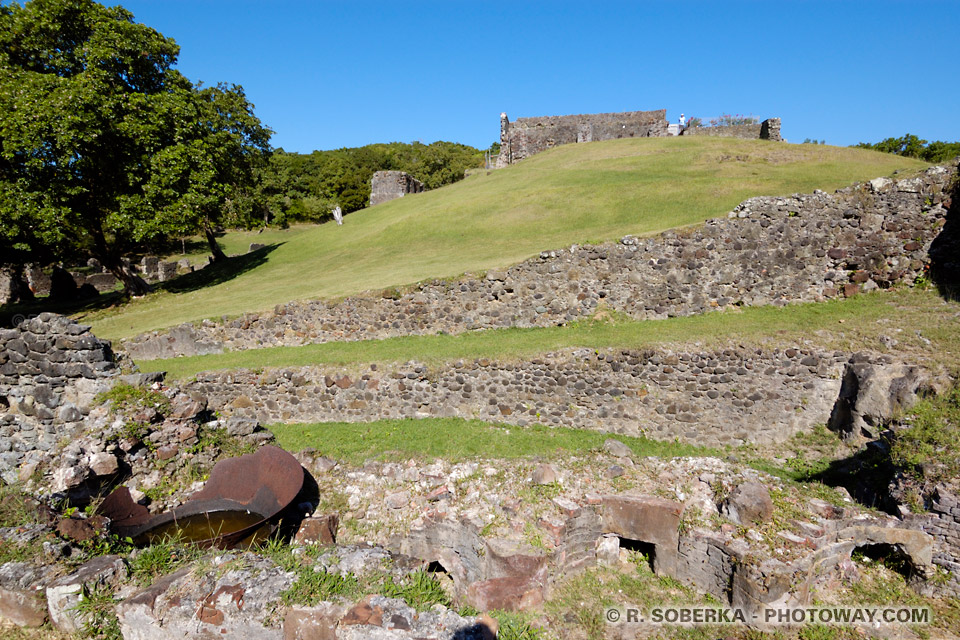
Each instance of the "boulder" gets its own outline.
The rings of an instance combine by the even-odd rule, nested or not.
[[[621,457],[630,458],[633,456],[633,451],[625,444],[619,440],[609,438],[603,444],[603,450],[620,459]]]
[[[294,606],[286,609],[283,618],[283,640],[337,640],[336,628],[338,621],[345,614],[345,606],[324,602],[316,606],[310,607]]]
[[[555,468],[549,464],[540,464],[534,471],[531,477],[531,481],[536,485],[544,485],[556,483],[558,477]]]
[[[167,640],[186,637],[212,637],[242,640],[282,640],[283,632],[278,623],[269,621],[269,615],[283,591],[293,585],[294,575],[275,566],[268,560],[249,554],[223,556],[224,561],[237,558],[237,567],[221,574],[215,571],[198,575],[194,568],[186,568],[163,578],[117,605],[117,613],[124,640]]]
[[[25,562],[14,562],[0,565],[0,619],[21,627],[38,627],[44,624],[48,616],[47,606],[45,598],[45,587],[52,581],[56,571],[55,567],[47,567]]]
[[[840,393],[831,413],[828,425],[830,429],[838,432],[846,439],[877,438],[882,424],[892,419],[898,410],[909,408],[922,396],[936,389],[937,385],[928,372],[920,367],[903,364],[890,364],[863,362],[855,355],[845,367]]]
[[[80,613],[75,610],[83,596],[83,589],[115,588],[126,579],[127,569],[123,559],[115,555],[108,555],[95,558],[80,566],[75,572],[54,581],[46,588],[47,605],[51,622],[57,629],[66,633],[75,633],[81,630],[84,622]]]
[[[110,453],[104,452],[100,452],[92,455],[88,464],[92,472],[99,476],[109,476],[117,473],[119,466],[118,460],[116,456]]]
[[[748,482],[738,486],[730,495],[722,507],[722,513],[734,522],[743,525],[764,523],[772,517],[774,506],[768,490],[761,484],[757,482]]]
[[[327,515],[315,516],[304,518],[300,525],[295,537],[296,544],[317,544],[326,545],[335,544],[339,522],[339,517],[336,513]]]

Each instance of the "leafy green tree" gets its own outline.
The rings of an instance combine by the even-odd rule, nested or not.
[[[228,214],[247,219],[250,209],[238,205],[253,186],[254,170],[268,150],[269,131],[263,128],[239,87],[196,88],[174,68],[180,48],[152,28],[134,22],[132,14],[121,7],[107,8],[91,0],[34,0],[22,6],[16,3],[0,7],[0,238],[18,252],[36,259],[93,256],[120,280],[129,294],[142,294],[149,288],[123,260],[141,247],[166,236],[205,232],[214,249],[213,229]]]
[[[279,150],[272,154],[269,164],[263,171],[264,195],[276,223],[297,220],[319,221],[330,217],[330,212],[338,203],[346,214],[366,207],[369,202],[371,177],[376,170],[401,170],[409,173],[423,183],[426,188],[433,189],[455,182],[463,178],[466,169],[483,166],[483,152],[468,145],[439,141],[426,145],[419,143],[379,143],[357,148],[348,148],[304,154],[290,153]]]
[[[952,142],[934,141],[929,143],[912,134],[907,134],[899,138],[888,138],[876,143],[857,143],[856,147],[884,152],[909,157],[918,158],[932,163],[945,161],[960,156],[960,142]]]

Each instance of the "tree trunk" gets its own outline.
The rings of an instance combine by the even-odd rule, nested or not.
[[[211,229],[205,228],[204,230],[212,255],[214,262],[221,262],[227,259],[227,257],[220,247]]]
[[[14,263],[3,269],[9,274],[9,298],[8,303],[29,302],[34,299],[34,295],[28,285],[24,276],[24,265],[21,263]]]
[[[130,268],[123,264],[123,262],[105,258],[98,258],[105,267],[119,280],[123,283],[125,293],[130,296],[142,296],[152,291],[152,287],[142,278]]]

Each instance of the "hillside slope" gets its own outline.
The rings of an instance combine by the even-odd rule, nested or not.
[[[502,170],[472,177],[450,186],[350,214],[341,228],[328,223],[296,234],[268,254],[263,264],[224,282],[185,293],[160,293],[135,301],[112,313],[88,317],[98,335],[115,339],[188,321],[263,309],[295,299],[332,297],[513,264],[543,250],[576,243],[597,242],[631,234],[648,234],[721,216],[747,197],[834,189],[899,170],[914,170],[927,166],[921,161],[859,149],[727,139],[654,138],[621,140],[560,147]]]

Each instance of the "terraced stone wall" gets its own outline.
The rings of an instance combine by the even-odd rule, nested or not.
[[[827,422],[840,391],[842,370],[851,358],[846,354],[795,349],[765,351],[738,349],[691,352],[647,351],[596,351],[583,349],[548,355],[528,362],[508,363],[482,359],[431,368],[413,364],[386,371],[376,366],[349,371],[307,367],[256,372],[250,370],[202,373],[186,389],[207,396],[211,407],[225,415],[255,418],[261,422],[368,421],[384,418],[453,417],[476,418],[518,425],[535,423],[583,428],[714,446],[750,442],[764,444],[784,441],[793,434]],[[892,361],[886,356],[872,359],[881,366]],[[870,359],[861,353],[854,358],[860,362]]]
[[[951,203],[950,185],[957,167],[931,168],[918,177],[897,180],[881,178],[829,194],[823,192],[785,197],[760,197],[746,200],[724,218],[710,220],[699,228],[644,238],[624,237],[620,242],[550,251],[512,267],[457,281],[430,281],[400,296],[369,294],[331,301],[294,302],[220,323],[209,321],[141,335],[125,341],[122,346],[135,360],[264,347],[446,333],[454,334],[477,329],[556,326],[593,315],[603,306],[637,319],[655,319],[717,311],[740,305],[782,305],[793,302],[818,301],[886,287],[927,275],[931,245],[951,246],[941,236]]]

